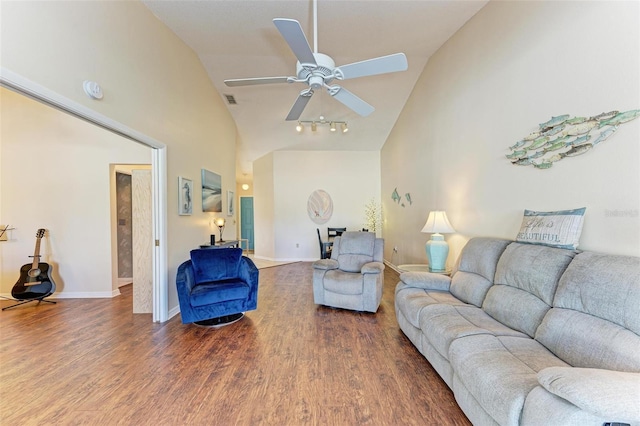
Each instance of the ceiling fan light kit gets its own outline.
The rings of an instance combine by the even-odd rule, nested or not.
[[[398,53],[336,67],[334,60],[330,56],[317,52],[317,0],[314,0],[314,44],[315,52],[313,52],[298,21],[285,18],[274,18],[273,22],[298,60],[296,64],[296,77],[268,77],[224,80],[226,85],[232,87],[263,84],[288,83],[305,83],[308,87],[300,92],[289,113],[286,118],[287,121],[298,121],[307,104],[316,90],[323,88],[327,90],[328,94],[361,116],[367,116],[374,112],[375,108],[343,87],[336,85],[329,85],[335,80],[342,80],[402,71],[409,67],[404,53]],[[342,132],[347,132],[346,122]],[[335,124],[331,130],[335,132]]]

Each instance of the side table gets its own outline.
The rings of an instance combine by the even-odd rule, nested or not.
[[[431,271],[428,264],[403,264],[396,267],[402,272],[428,272],[445,275],[449,276],[453,272],[449,269],[442,271]]]

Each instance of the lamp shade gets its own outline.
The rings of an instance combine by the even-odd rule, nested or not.
[[[454,233],[455,231],[450,223],[448,219],[445,211],[431,211],[425,224],[421,232],[426,233]]]

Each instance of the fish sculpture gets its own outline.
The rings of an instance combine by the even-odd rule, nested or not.
[[[531,141],[541,136],[541,132],[534,132],[524,137],[525,142],[526,141]]]
[[[569,127],[565,129],[564,134],[574,136],[590,132],[594,128],[598,126],[599,122],[594,120],[592,121],[587,121],[580,124],[574,125]]]
[[[541,157],[545,154],[544,150],[539,150],[541,151],[538,151],[533,154],[529,155],[524,158],[530,159],[535,159]]]
[[[532,163],[534,167],[538,168],[539,169],[547,169],[553,166],[553,162],[547,161],[541,161],[543,162],[536,163]]]
[[[531,159],[527,158],[523,158],[512,162],[512,164],[519,165],[528,165],[532,164],[532,163]]]
[[[513,159],[523,157],[525,156],[527,151],[525,150],[517,150],[510,154],[506,155],[506,158],[511,159]]]
[[[554,154],[546,159],[547,162],[551,162],[552,163],[560,160],[563,158],[561,154]]]
[[[561,149],[567,147],[567,143],[564,141],[564,137],[563,140],[561,140],[548,146],[543,149],[543,154]]]
[[[566,157],[572,157],[576,156],[581,155],[593,148],[593,144],[587,143],[577,146],[576,146],[564,153],[560,154],[563,158]]]
[[[526,139],[522,139],[515,144],[509,147],[510,150],[515,150],[523,146],[524,145],[528,142]]]
[[[552,116],[550,120],[539,124],[539,130],[531,133],[508,148],[513,152],[505,156],[515,165],[530,165],[540,169],[548,169],[556,162],[568,157],[579,156],[611,137],[616,131],[619,125],[630,121],[640,116],[640,109],[621,112],[615,110],[588,117],[571,117],[567,114],[556,116]],[[552,155],[546,156],[547,153],[553,153]]]
[[[591,135],[586,135],[579,137],[569,143],[567,143],[567,146],[577,146],[582,144],[588,141],[591,137]]]
[[[640,115],[640,109],[636,110],[632,110],[622,113],[617,114],[612,118],[608,120],[600,122],[600,129],[606,125],[612,125],[612,126],[621,124],[632,120],[636,118]]]
[[[619,113],[619,111],[611,111],[609,112],[604,112],[598,115],[589,118],[589,120],[599,120],[597,121],[607,120],[611,118]]]
[[[406,199],[409,203],[409,205],[412,205],[412,201],[411,198],[410,193],[406,193],[405,196]]]
[[[542,135],[543,136],[552,136],[557,134],[562,131],[565,128],[565,124],[561,124],[551,128],[550,129],[543,132]]]
[[[524,148],[527,150],[533,150],[537,149],[548,142],[549,141],[549,137],[545,136],[544,137],[540,137],[534,140],[531,145],[530,145]]]
[[[395,188],[393,192],[391,197],[394,202],[399,203],[401,199],[397,191],[397,188]]]
[[[544,123],[539,124],[540,129],[544,129],[556,126],[557,125],[561,124],[567,120],[571,116],[568,114],[564,114],[566,115],[562,115],[553,117],[548,121]]]
[[[617,130],[618,126],[613,126],[601,132],[597,139],[593,142],[592,143],[594,146],[604,141],[609,137]]]
[[[587,119],[586,117],[576,117],[566,120],[565,124],[571,125],[580,124],[588,120]],[[589,118],[589,120],[595,119],[593,118]]]

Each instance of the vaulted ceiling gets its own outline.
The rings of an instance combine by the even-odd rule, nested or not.
[[[308,125],[301,134],[294,129],[297,122],[284,121],[300,91],[308,87],[301,83],[229,87],[224,84],[225,79],[296,75],[296,57],[273,23],[272,18],[291,18],[299,21],[312,48],[314,44],[314,27],[313,4],[311,0],[224,0],[202,1],[178,0],[147,0],[143,3],[179,37],[197,53],[217,90],[223,98],[238,128],[238,179],[243,180],[252,175],[252,162],[270,152],[277,150],[379,150],[383,146],[429,57],[488,2],[487,1],[375,0],[320,0],[317,5],[318,52],[330,55],[338,66],[403,51],[408,61],[408,71],[344,80],[339,84],[376,108],[368,117],[362,117],[331,97],[325,90],[317,90],[299,120],[316,121],[322,115],[326,121],[346,121],[350,130],[346,133],[329,131],[329,126],[322,125],[313,133]],[[225,95],[232,95],[237,103],[230,105]]]

